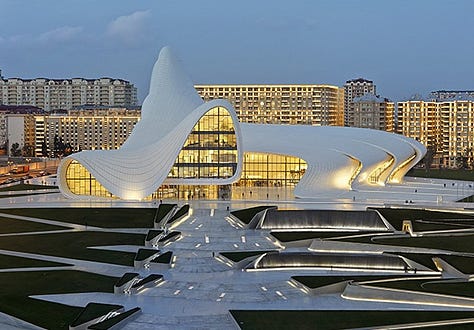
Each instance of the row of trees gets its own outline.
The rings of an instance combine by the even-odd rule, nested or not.
[[[474,158],[474,152],[472,148],[466,148],[465,150],[456,156],[455,163],[458,169],[470,170],[473,166],[472,162]],[[427,148],[427,152],[425,156],[421,161],[426,171],[430,170],[434,162],[435,157],[438,153],[435,147],[429,146]]]
[[[81,151],[81,148],[76,148],[69,143],[70,142],[65,143],[61,138],[56,135],[54,138],[52,149],[48,148],[46,141],[47,140],[43,140],[41,147],[42,156],[57,158],[65,157],[75,152]],[[19,156],[28,157],[35,157],[35,150],[34,146],[28,145],[25,144],[23,147],[20,147],[19,143],[14,142],[11,146],[10,151],[10,155],[13,157],[21,157]]]

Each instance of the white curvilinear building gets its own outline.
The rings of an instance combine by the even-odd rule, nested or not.
[[[412,139],[386,132],[359,128],[323,126],[249,124],[239,122],[235,111],[229,102],[219,99],[206,102],[202,100],[169,48],[165,48],[161,51],[152,73],[149,93],[142,107],[142,117],[123,146],[117,150],[84,151],[64,158],[58,171],[60,191],[69,198],[113,197],[128,200],[140,200],[151,197],[164,197],[169,196],[189,198],[231,198],[233,187],[292,187],[295,197],[306,198],[340,194],[366,187],[383,186],[388,183],[399,183],[409,169],[423,157],[426,151],[423,145]]]

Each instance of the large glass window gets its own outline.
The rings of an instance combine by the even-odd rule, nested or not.
[[[244,186],[270,187],[295,186],[304,174],[307,168],[307,165],[305,161],[299,158],[291,156],[274,154],[248,152],[244,154],[243,170],[242,173],[241,178],[237,185]]]
[[[237,142],[234,128],[231,116],[224,107],[215,107],[207,112],[194,127],[178,156],[173,167],[168,176],[169,178],[182,179],[218,178],[227,178],[231,177],[235,174],[237,166]]]
[[[87,169],[77,161],[73,160],[69,165],[66,171],[66,179],[67,185],[71,192],[78,195],[90,195],[104,197],[113,197],[113,195],[105,189]]]

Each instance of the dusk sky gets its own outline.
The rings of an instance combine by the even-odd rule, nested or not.
[[[194,82],[203,84],[232,83],[302,83],[343,85],[346,80],[361,77],[375,81],[378,94],[395,100],[403,99],[413,94],[442,89],[474,89],[474,19],[474,0],[421,0],[383,1],[379,0],[271,1],[240,0],[236,1],[211,0],[187,1],[47,0],[0,0],[0,67],[4,77],[36,78],[111,77],[129,80],[138,87],[140,103],[147,94],[151,69],[162,46],[168,45],[172,47]]]

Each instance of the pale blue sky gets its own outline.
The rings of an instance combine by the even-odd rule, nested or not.
[[[5,77],[33,78],[38,77],[58,78],[110,76],[130,80],[138,87],[140,101],[147,93],[151,69],[161,47],[169,44],[181,59],[194,83],[324,83],[342,86],[346,80],[361,77],[374,80],[380,95],[396,100],[415,94],[441,89],[474,89],[474,18],[474,0],[326,0],[261,1],[251,0],[228,1],[220,0],[178,1],[145,0],[131,1],[105,0],[0,0],[0,67]]]

